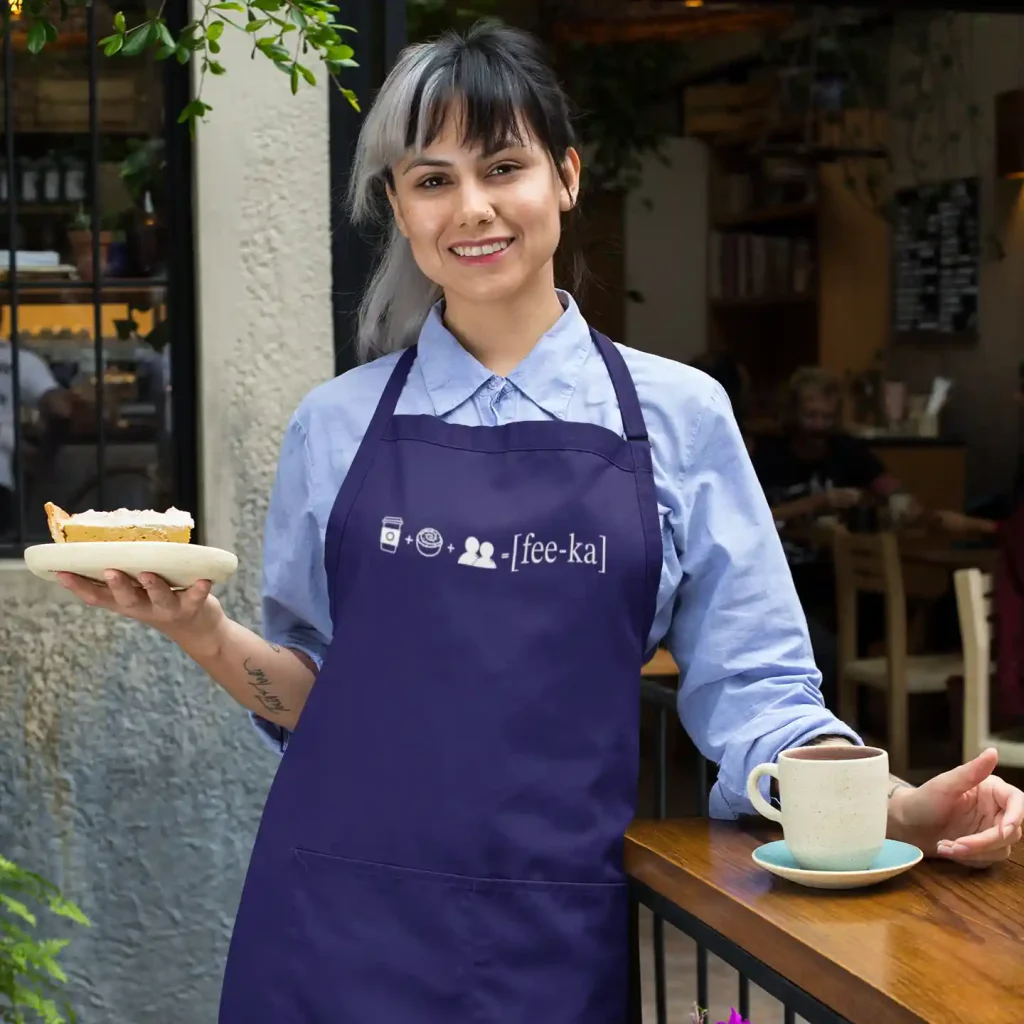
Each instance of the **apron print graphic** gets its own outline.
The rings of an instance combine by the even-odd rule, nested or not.
[[[404,532],[405,520],[398,516],[387,516],[382,519],[380,547],[383,552],[393,555],[400,553],[402,545],[426,558],[434,558],[444,553],[451,557],[458,550],[457,565],[482,569],[496,570],[505,562],[512,573],[558,563],[591,567],[601,576],[607,571],[607,536],[602,534],[591,540],[579,538],[574,531],[562,540],[542,539],[532,532],[514,534],[506,550],[497,551],[494,542],[473,535],[467,536],[459,549],[451,542],[446,543],[440,531],[433,527],[424,527],[415,532]]]

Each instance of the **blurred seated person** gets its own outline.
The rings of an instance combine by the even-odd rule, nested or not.
[[[821,548],[786,534],[784,528],[828,516],[839,519],[846,510],[883,503],[901,488],[866,442],[841,431],[841,387],[837,379],[819,368],[800,368],[790,379],[781,435],[758,437],[753,454],[754,467],[780,531],[797,592],[807,618],[816,660],[823,676],[822,691],[828,705],[833,708],[837,629],[834,564],[830,547]],[[882,626],[882,608],[863,607],[859,618],[862,646],[878,638]]]
[[[15,423],[12,346],[4,339],[0,339],[0,536],[12,529],[14,525],[16,503],[14,494],[15,482],[14,452]],[[19,401],[23,407],[37,407],[45,425],[56,421],[65,422],[70,419],[73,409],[70,393],[60,386],[46,362],[32,351],[20,346],[18,355]]]
[[[840,425],[842,392],[838,380],[823,370],[810,367],[798,370],[790,380],[782,434],[758,439],[754,463],[777,523],[784,524],[803,519],[811,519],[863,504],[879,504],[901,489],[901,483],[888,473],[880,460],[865,441],[843,432]]]
[[[744,366],[727,353],[707,351],[694,358],[690,365],[705,373],[721,385],[730,401],[736,420],[747,446],[748,452],[752,452],[752,438],[748,435],[746,424],[751,386],[749,373]]]

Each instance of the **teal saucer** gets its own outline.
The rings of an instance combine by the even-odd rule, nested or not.
[[[808,887],[828,889],[851,889],[874,885],[892,878],[908,870],[921,861],[923,854],[917,847],[904,843],[887,839],[870,868],[857,871],[831,871],[809,870],[800,867],[790,852],[784,840],[768,843],[753,851],[752,858],[757,865],[780,877]]]

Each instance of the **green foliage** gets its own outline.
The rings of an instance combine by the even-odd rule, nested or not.
[[[227,70],[219,58],[225,31],[237,31],[251,38],[252,57],[261,54],[288,77],[293,94],[303,85],[316,85],[317,77],[311,65],[318,61],[352,106],[359,110],[357,95],[339,81],[345,70],[357,66],[354,49],[344,39],[356,30],[335,20],[340,7],[325,0],[198,0],[193,5],[194,19],[175,36],[163,16],[164,3],[153,13],[129,20],[122,11],[114,15],[112,33],[99,41],[105,55],[114,58],[132,58],[151,51],[158,60],[174,59],[183,64],[197,62],[201,71],[195,96],[180,113],[179,123],[188,123],[191,128],[213,108],[201,98],[206,75],[222,76]],[[86,6],[89,0],[24,0],[20,19],[27,26],[27,48],[34,54],[58,38],[57,22],[64,20],[72,7]],[[9,30],[9,18],[4,18],[3,31]]]
[[[496,16],[497,8],[497,0],[468,0],[462,3],[453,4],[443,0],[407,0],[407,31],[409,40],[413,42],[424,41],[438,36],[447,31],[465,29],[481,18],[492,18]]]
[[[88,927],[89,922],[77,906],[64,898],[53,884],[0,856],[0,1020],[9,1024],[73,1024],[76,1018],[69,1005],[59,997],[60,987],[68,980],[58,961],[58,956],[68,943],[66,939],[41,939],[36,934],[38,919],[31,905],[38,904],[57,916]]]
[[[603,190],[624,192],[635,188],[640,182],[643,155],[650,152],[661,155],[668,128],[661,118],[662,107],[685,62],[686,50],[677,43],[658,41],[643,42],[571,45],[560,64],[564,65],[566,89],[580,113],[580,140],[592,149],[585,169],[592,185]]]

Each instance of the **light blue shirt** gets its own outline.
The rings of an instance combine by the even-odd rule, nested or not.
[[[683,364],[620,346],[636,387],[651,440],[663,544],[663,564],[651,644],[664,643],[681,669],[678,709],[683,725],[703,755],[720,766],[710,803],[712,816],[728,818],[753,811],[745,794],[745,779],[756,765],[824,734],[860,739],[824,707],[806,625],[775,526],[723,389],[707,375]],[[303,652],[320,665],[332,635],[324,557],[325,534],[332,506],[399,354],[393,354],[358,367],[312,390],[288,423],[267,519],[264,550],[263,619],[266,639]],[[417,359],[398,403],[397,414],[431,414],[451,423],[482,427],[549,418],[593,423],[622,434],[621,416],[609,374],[574,300],[562,293],[565,313],[507,379],[495,376],[464,349],[444,326],[439,307],[431,313],[420,335]],[[285,748],[288,735],[279,727],[253,716],[257,726],[278,751]]]

